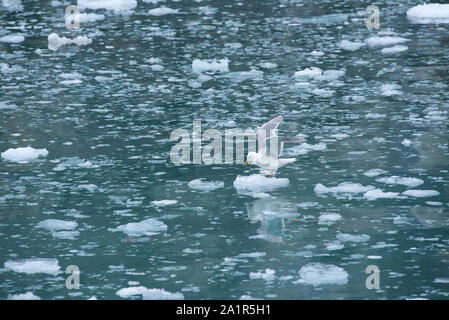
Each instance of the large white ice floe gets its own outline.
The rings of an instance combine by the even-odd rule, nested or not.
[[[7,43],[13,43],[15,44],[23,42],[25,39],[25,37],[21,34],[16,33],[14,34],[10,34],[0,37],[0,42]]]
[[[30,259],[11,261],[13,260],[6,261],[4,265],[6,269],[19,273],[33,274],[40,273],[55,275],[59,274],[61,272],[59,264],[57,259],[51,258],[38,258],[34,259]]]
[[[47,149],[36,149],[29,146],[28,147],[10,148],[7,150],[1,153],[1,157],[6,160],[13,162],[26,162],[28,161],[37,159],[41,157],[45,157],[49,154],[48,153]]]
[[[164,206],[173,205],[179,202],[176,200],[156,200],[151,202],[152,204],[159,207]]]
[[[55,33],[51,33],[48,37],[48,48],[53,51],[54,51],[58,50],[58,48],[67,44],[75,44],[79,46],[87,45],[92,43],[92,39],[89,38],[84,36],[78,36],[73,39],[70,39],[65,37],[61,37],[57,34]]]
[[[408,47],[403,45],[394,45],[396,46],[388,47],[381,49],[381,53],[384,54],[398,53],[401,52],[408,50]]]
[[[142,300],[180,300],[184,299],[183,293],[178,292],[174,293],[167,291],[163,289],[147,288],[143,286],[134,286],[120,289],[115,293],[122,298],[130,298],[131,296],[142,295]]]
[[[406,14],[409,21],[413,23],[422,24],[436,24],[449,23],[449,4],[424,4],[422,5],[418,5],[413,7],[408,10]]]
[[[363,175],[370,177],[375,177],[384,174],[388,173],[388,171],[376,168],[375,169],[371,169],[365,172]]]
[[[303,283],[315,286],[324,285],[328,285],[332,284],[343,285],[348,282],[348,273],[344,269],[334,265],[325,264],[312,262],[305,265],[299,271],[300,280],[295,283]]]
[[[217,72],[229,72],[229,66],[228,68],[229,61],[226,57],[225,59],[217,60],[216,59],[210,60],[203,60],[197,59],[193,60],[192,65],[192,71],[197,74],[208,71]]]
[[[120,231],[132,236],[154,235],[167,230],[167,225],[160,221],[153,218],[149,218],[139,222],[134,222],[118,226],[117,228],[113,229],[107,229],[110,231]]]
[[[204,177],[199,179],[195,179],[189,182],[188,184],[189,188],[202,191],[212,191],[224,187],[224,182],[222,181],[204,181]]]
[[[87,9],[91,9],[95,10],[102,9],[109,10],[117,13],[122,12],[130,11],[134,9],[137,5],[137,0],[78,0],[77,6],[81,10]]]
[[[273,178],[266,177],[262,175],[256,174],[248,176],[237,176],[234,182],[234,186],[237,191],[245,193],[250,192],[260,192],[271,191],[280,188],[288,186],[289,182],[289,178],[279,178],[271,177]]]

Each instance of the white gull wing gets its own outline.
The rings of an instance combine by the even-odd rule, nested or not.
[[[267,139],[269,139],[275,136],[277,136],[277,128],[279,125],[281,121],[282,123],[283,118],[282,116],[278,116],[262,125],[257,131],[256,136],[257,136],[258,148],[258,153],[263,154],[266,152],[266,145]]]

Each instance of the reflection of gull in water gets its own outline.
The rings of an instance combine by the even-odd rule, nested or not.
[[[252,164],[259,166],[261,174],[272,176],[277,170],[277,169],[295,161],[295,158],[279,158],[282,154],[284,142],[294,142],[298,143],[306,141],[304,139],[297,137],[279,137],[277,134],[277,128],[284,118],[281,115],[263,124],[257,131],[258,152],[249,152],[247,158],[245,165]],[[268,154],[267,143],[270,147],[270,150]]]
[[[275,242],[280,242],[282,231],[285,227],[285,220],[289,218],[293,218],[299,215],[296,207],[290,202],[284,199],[278,198],[263,198],[265,199],[255,200],[251,207],[247,202],[246,205],[248,216],[251,222],[254,223],[260,222],[261,226],[257,231],[259,235],[258,237]]]

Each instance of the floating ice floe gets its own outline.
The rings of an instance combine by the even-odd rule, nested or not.
[[[21,34],[10,34],[0,37],[0,42],[7,43],[13,43],[15,44],[23,42],[25,39],[25,37]]]
[[[418,5],[413,7],[408,10],[406,14],[409,21],[413,23],[422,24],[436,24],[449,23],[449,4],[424,4],[422,5]]]
[[[41,300],[41,298],[39,296],[35,295],[30,291],[27,292],[22,294],[18,294],[8,295],[7,300]]]
[[[33,274],[40,273],[48,274],[52,275],[56,275],[60,273],[60,267],[57,259],[47,258],[38,258],[36,259],[29,259],[12,261],[12,260],[7,261],[4,265],[6,269],[19,273]]]
[[[267,268],[265,271],[251,272],[249,274],[250,279],[262,279],[267,281],[271,281],[275,279],[275,270],[274,270]]]
[[[159,200],[157,201],[152,201],[151,203],[154,205],[159,207],[160,206],[164,206],[173,205],[179,202],[176,200]]]
[[[344,248],[344,244],[337,240],[338,241],[334,241],[327,244],[326,247],[327,250],[332,251],[340,250]]]
[[[365,45],[363,42],[353,41],[346,40],[343,40],[339,43],[339,47],[345,50],[351,51],[355,51],[358,50]]]
[[[101,14],[89,13],[78,13],[79,23],[85,23],[92,22],[101,21],[105,19],[105,15]]]
[[[137,5],[137,0],[78,0],[77,6],[80,10],[87,9],[91,9],[96,10],[101,9],[110,10],[117,13],[121,12],[125,12],[133,10]]]
[[[339,232],[336,237],[338,241],[343,242],[366,242],[370,240],[370,236],[365,234],[359,235],[346,234],[342,233]]]
[[[369,47],[373,48],[380,47],[388,47],[409,41],[410,40],[402,37],[397,37],[391,36],[379,37],[375,36],[367,39],[366,38],[366,43]]]
[[[402,185],[410,187],[416,187],[420,185],[424,184],[424,181],[418,178],[401,177],[397,176],[391,176],[389,177],[384,177],[376,179],[377,182],[383,183],[391,185]]]
[[[249,253],[240,253],[238,256],[238,258],[257,258],[265,256],[267,254],[264,252],[253,252]]]
[[[28,161],[37,159],[41,157],[45,157],[49,154],[48,153],[47,149],[37,149],[30,147],[21,147],[17,148],[10,148],[7,150],[1,153],[1,157],[6,160],[13,162],[26,162]]]
[[[324,81],[332,81],[336,80],[344,75],[345,75],[345,71],[341,70],[327,70],[323,71],[323,70],[317,67],[310,67],[312,68],[307,68],[303,70],[295,72],[294,76],[297,78],[304,79],[310,79]]]
[[[177,9],[173,9],[163,6],[164,7],[155,8],[148,11],[149,14],[155,16],[161,16],[171,14],[178,13],[178,11]]]
[[[248,176],[237,176],[233,184],[235,188],[238,192],[260,192],[271,191],[280,188],[288,186],[290,180],[286,178],[274,178],[276,177],[269,178],[262,175],[255,174]]]
[[[381,49],[381,53],[384,54],[398,53],[401,52],[408,50],[408,47],[403,45],[396,45],[394,46]]]
[[[411,145],[411,141],[407,139],[405,139],[400,143],[403,145],[407,147]]]
[[[367,192],[376,189],[372,186],[364,186],[359,183],[343,182],[337,186],[333,187],[327,187],[319,183],[315,186],[314,191],[317,195],[322,195],[330,193],[338,197],[346,197],[350,198],[354,195]]]
[[[21,0],[2,0],[1,4],[4,9],[9,12],[18,12],[23,11],[23,4],[22,6]]]
[[[202,253],[204,251],[201,249],[195,249],[187,248],[182,251],[183,253],[192,254]]]
[[[314,78],[321,75],[323,71],[323,70],[317,67],[310,67],[312,68],[307,68],[300,71],[295,72],[294,76],[298,78]]]
[[[376,169],[371,169],[365,172],[364,175],[370,177],[375,177],[384,174],[385,174],[389,172],[381,169],[374,168]]]
[[[379,199],[393,199],[398,197],[399,193],[395,192],[383,192],[382,190],[378,189],[374,189],[364,193],[364,197],[368,200],[371,201]]]
[[[6,74],[20,71],[24,70],[22,68],[18,66],[12,65],[11,66],[6,63],[0,63],[0,72],[4,74]]]
[[[76,228],[78,225],[77,223],[73,221],[69,221],[54,219],[47,219],[38,223],[37,226],[38,227],[46,229],[50,231],[68,230],[72,230]]]
[[[286,155],[293,156],[298,156],[306,154],[312,151],[323,151],[327,149],[327,145],[325,143],[321,142],[319,143],[314,145],[314,144],[303,143],[295,146],[284,151]]]
[[[226,57],[225,59],[218,60],[218,61],[214,59],[212,60],[203,60],[197,59],[193,60],[192,65],[192,70],[193,72],[198,74],[206,71],[219,72],[229,72],[229,66],[228,68],[229,61]]]
[[[89,38],[84,36],[77,36],[77,37],[73,39],[69,39],[65,37],[59,37],[59,35],[55,33],[51,33],[48,37],[48,48],[53,51],[59,50],[58,49],[58,48],[67,44],[75,44],[79,46],[87,45],[92,43],[92,39]]]
[[[318,57],[325,55],[323,54],[325,53],[321,51],[313,50],[310,54],[313,56]]]
[[[167,225],[160,221],[153,218],[149,218],[139,222],[135,222],[121,225],[114,229],[107,229],[110,231],[120,231],[132,236],[154,235],[167,230]]]
[[[303,283],[315,286],[332,284],[343,285],[348,282],[348,273],[342,268],[332,265],[325,264],[319,263],[308,263],[299,270],[299,275],[301,279],[294,283]]]
[[[129,287],[120,289],[115,293],[119,296],[123,298],[128,298],[132,296],[138,295],[142,295],[142,300],[180,300],[184,299],[183,293],[177,292],[175,293],[169,292],[163,289],[157,289],[147,288],[143,286],[135,286],[133,287]]]
[[[189,182],[188,186],[192,189],[203,191],[212,191],[224,187],[224,182],[222,181],[204,181],[203,182],[204,178],[199,178],[201,179],[195,179]]]
[[[318,220],[318,224],[323,225],[330,225],[343,218],[342,217],[340,214],[336,213],[325,213],[321,215],[320,215]]]
[[[413,197],[430,197],[437,196],[441,193],[435,190],[407,190],[402,193],[403,195]]]
[[[402,95],[403,92],[398,89],[401,89],[401,86],[394,84],[384,84],[380,87],[381,95],[385,96]]]

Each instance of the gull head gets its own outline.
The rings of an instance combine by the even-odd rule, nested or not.
[[[256,162],[259,157],[259,155],[255,152],[249,152],[247,156],[247,161],[245,162],[245,166],[247,166],[249,164],[256,164]]]

